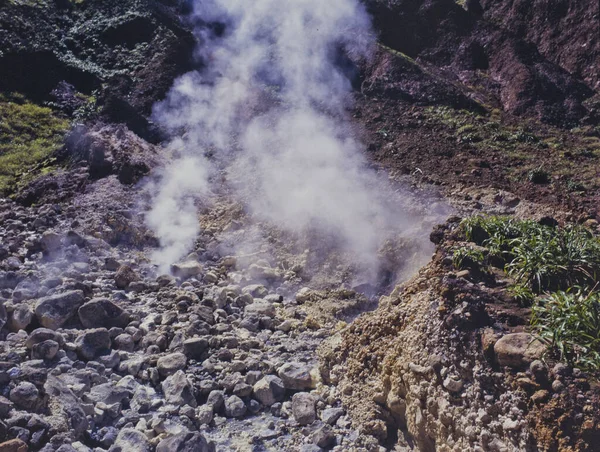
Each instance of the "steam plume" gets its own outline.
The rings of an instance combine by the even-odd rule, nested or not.
[[[189,196],[202,197],[209,193],[211,175],[220,170],[254,214],[293,231],[315,228],[335,234],[344,245],[363,259],[374,258],[383,233],[389,229],[401,227],[406,221],[387,201],[390,192],[374,172],[367,170],[360,144],[354,139],[347,111],[351,100],[350,61],[369,57],[374,42],[369,17],[358,0],[196,0],[194,13],[199,41],[198,57],[205,68],[187,74],[177,80],[166,100],[155,107],[154,118],[177,138],[170,146],[181,155],[165,173],[147,222],[161,240],[162,250],[155,256],[159,264],[168,265],[188,251],[198,232],[195,207]]]

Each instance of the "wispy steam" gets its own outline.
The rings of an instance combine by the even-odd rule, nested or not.
[[[253,214],[295,231],[316,227],[334,235],[361,258],[374,257],[384,232],[402,226],[402,215],[385,203],[388,192],[374,172],[367,170],[359,142],[353,137],[347,112],[351,98],[350,61],[369,57],[373,42],[370,19],[357,0],[196,0],[194,13],[200,45],[197,53],[205,68],[180,77],[167,99],[155,108],[155,119],[178,138],[170,146],[182,156],[165,173],[156,202],[149,216],[149,224],[161,240],[162,251],[156,256],[160,264],[167,265],[186,254],[198,233],[195,207],[189,196],[203,196],[209,192],[211,174],[221,171]]]

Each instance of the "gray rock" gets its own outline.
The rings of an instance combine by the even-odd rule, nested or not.
[[[63,326],[77,311],[84,301],[84,295],[82,290],[75,290],[43,298],[38,301],[35,308],[35,314],[40,324],[47,328],[55,330]]]
[[[334,425],[340,417],[344,414],[344,410],[341,408],[328,408],[323,410],[321,414],[321,420],[325,423],[330,425]]]
[[[299,390],[309,389],[313,387],[312,378],[310,374],[310,367],[304,364],[298,363],[285,363],[279,370],[278,375],[282,380],[286,389]]]
[[[114,444],[110,447],[109,452],[151,452],[152,448],[145,434],[133,428],[125,428],[120,431]]]
[[[265,406],[270,406],[277,402],[279,402],[283,400],[285,393],[285,389],[283,381],[278,377],[274,375],[267,375],[257,382],[253,387],[254,397]]]
[[[2,396],[0,396],[0,418],[5,419],[8,417],[9,412],[13,409],[13,407],[14,403]]]
[[[244,312],[246,316],[264,316],[274,318],[276,314],[276,310],[273,304],[263,300],[259,299],[255,299],[253,303],[246,306]]]
[[[214,415],[213,406],[208,404],[206,404],[199,407],[196,412],[196,418],[200,426],[201,425],[207,425],[211,423],[213,419]]]
[[[83,399],[94,404],[101,403],[108,405],[121,404],[131,396],[131,392],[127,388],[109,383],[104,383],[92,387],[88,394],[83,395]]]
[[[179,406],[188,405],[195,407],[198,405],[195,399],[192,386],[183,371],[180,370],[165,379],[162,385],[163,392],[167,403]]]
[[[16,406],[25,409],[30,410],[34,410],[38,403],[39,397],[39,392],[35,385],[29,382],[21,382],[14,388],[10,391],[9,398]]]
[[[126,265],[122,265],[118,270],[115,275],[114,279],[116,286],[120,289],[127,289],[130,283],[139,280],[139,277],[134,270],[130,267]]]
[[[313,437],[313,443],[319,447],[326,449],[330,448],[334,446],[336,442],[336,438],[334,433],[329,425],[324,425],[319,428],[314,432]]]
[[[147,413],[150,411],[151,407],[157,393],[152,388],[140,385],[136,388],[132,399],[130,405],[132,410],[141,414]]]
[[[227,417],[232,418],[241,418],[246,414],[247,408],[242,399],[237,396],[233,395],[225,399],[225,413]]]
[[[113,341],[113,347],[116,349],[125,351],[130,352],[134,351],[135,347],[135,343],[132,336],[126,333],[124,333],[117,336]]]
[[[261,298],[267,295],[268,295],[268,290],[265,286],[258,284],[254,284],[246,286],[242,289],[242,292],[246,294],[250,294],[252,296],[257,298]]]
[[[32,321],[34,315],[32,310],[30,306],[24,303],[15,307],[9,318],[8,322],[8,326],[9,330],[15,332],[26,329]]]
[[[215,447],[213,443],[206,440],[206,438],[201,434],[197,432],[187,432],[178,434],[162,440],[158,445],[155,452],[215,452]]]
[[[205,352],[209,346],[208,340],[201,338],[192,338],[184,341],[183,344],[184,352],[186,356],[192,359],[200,360]]]
[[[312,394],[304,392],[294,394],[292,401],[292,413],[295,420],[301,425],[307,425],[313,423],[316,419],[317,416],[316,411],[316,399]]]
[[[40,359],[49,360],[53,359],[56,355],[60,347],[56,341],[52,340],[48,340],[35,344],[32,349],[32,357],[35,359]]]
[[[203,268],[201,264],[192,260],[184,262],[171,265],[171,270],[174,275],[179,278],[186,279],[197,276],[202,272]]]
[[[50,253],[54,252],[60,249],[62,245],[62,236],[57,233],[53,231],[45,231],[40,239],[40,243],[43,251]]]
[[[219,390],[213,390],[209,393],[206,404],[213,407],[214,412],[218,413],[223,409],[224,405],[224,392]]]
[[[111,344],[110,334],[106,328],[96,328],[98,329],[93,329],[86,332],[77,338],[75,343],[77,352],[80,357],[86,360],[92,360],[99,355],[110,350]]]
[[[91,300],[80,307],[78,311],[79,318],[82,324],[86,328],[102,327],[109,328],[116,327],[121,328],[125,328],[130,320],[130,315],[121,308],[107,299],[103,298],[97,298]]]
[[[54,340],[60,344],[63,342],[60,334],[50,329],[46,328],[37,328],[30,334],[25,344],[27,348],[32,349],[34,345],[43,342],[47,340]]]
[[[167,355],[158,359],[157,363],[157,367],[160,374],[163,378],[174,374],[178,371],[184,369],[187,363],[187,359],[184,353],[175,353]]]
[[[49,399],[48,407],[53,417],[57,419],[64,419],[64,423],[75,437],[79,436],[88,429],[89,425],[86,414],[80,402],[80,400],[66,384],[59,378],[49,374],[44,386],[44,392],[48,395]]]

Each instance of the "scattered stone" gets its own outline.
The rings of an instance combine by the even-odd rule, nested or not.
[[[213,420],[214,413],[212,405],[206,404],[199,407],[196,412],[196,419],[200,425],[206,425],[210,424]]]
[[[321,414],[321,420],[325,423],[330,425],[334,425],[340,417],[344,415],[344,410],[341,408],[328,408],[323,410]]]
[[[542,356],[546,348],[541,342],[528,333],[512,333],[504,336],[494,344],[494,350],[498,363],[502,366],[506,366],[516,368],[524,367]]]
[[[92,360],[101,353],[108,352],[111,346],[110,334],[106,328],[97,328],[95,329],[89,330],[78,337],[75,343],[78,355],[83,359],[88,360]]]
[[[166,378],[162,385],[163,392],[167,403],[179,406],[188,405],[192,407],[196,407],[197,403],[193,393],[193,389],[185,374],[181,369],[172,375]]]
[[[120,431],[114,444],[110,447],[109,452],[151,452],[152,448],[145,434],[133,428],[125,428]]]
[[[52,340],[47,340],[33,345],[32,350],[32,358],[37,359],[52,360],[56,355],[60,347],[56,341]]]
[[[14,439],[1,443],[0,444],[0,452],[28,452],[28,447],[26,443],[20,439]]]
[[[451,377],[448,377],[444,380],[443,385],[448,391],[456,393],[461,391],[463,389],[463,385],[464,385],[463,381],[459,379],[455,379]]]
[[[253,303],[246,306],[245,309],[245,316],[264,316],[274,318],[276,314],[276,310],[273,304],[263,300],[255,299]]]
[[[206,440],[206,438],[201,434],[197,432],[187,432],[178,434],[162,440],[158,445],[155,452],[214,452],[215,448],[213,443]]]
[[[197,276],[202,273],[203,268],[201,264],[192,260],[184,262],[171,265],[171,270],[174,276],[179,278],[186,279]]]
[[[312,394],[304,392],[294,394],[292,401],[292,411],[294,419],[301,425],[306,425],[310,424],[316,420],[316,399]]]
[[[187,357],[198,360],[202,359],[204,353],[208,350],[209,346],[208,340],[201,338],[192,338],[184,341],[183,344],[184,352]]]
[[[238,418],[242,417],[246,414],[247,408],[242,399],[235,395],[232,395],[225,400],[225,413],[227,417],[232,418]]]
[[[256,383],[253,388],[254,397],[265,406],[271,406],[277,402],[282,401],[285,394],[285,387],[283,381],[278,377],[274,375],[267,375]]]
[[[84,293],[80,290],[76,290],[54,295],[40,299],[37,303],[35,309],[35,314],[40,324],[47,328],[55,330],[63,326],[77,311],[84,301]]]
[[[53,231],[47,231],[42,234],[40,241],[40,243],[43,251],[50,253],[57,251],[61,248],[62,244],[62,236],[57,233]]]
[[[314,386],[310,372],[311,368],[307,365],[299,363],[285,363],[279,370],[278,374],[283,382],[286,389],[301,390],[313,388]]]
[[[536,404],[540,404],[545,402],[549,399],[550,395],[549,391],[545,390],[538,390],[531,396],[531,400]]]
[[[111,327],[125,328],[130,320],[129,314],[106,298],[97,298],[91,300],[80,307],[78,311],[80,321],[85,328],[93,328],[98,327],[113,328]]]
[[[329,425],[324,425],[319,428],[314,432],[313,437],[313,443],[319,447],[326,449],[333,447],[335,445],[336,439],[335,435]]]
[[[139,280],[139,278],[135,271],[130,267],[126,265],[121,265],[121,266],[116,273],[114,279],[117,288],[122,289],[127,289],[130,283],[134,282]]]
[[[9,399],[18,407],[29,410],[34,410],[38,402],[39,392],[35,385],[29,382],[21,382],[14,388],[10,392]]]
[[[187,363],[187,357],[182,353],[177,352],[163,357],[159,358],[157,362],[157,367],[160,374],[163,378],[174,374],[178,371],[185,368]]]
[[[10,316],[8,320],[8,327],[11,331],[16,332],[20,330],[25,330],[30,324],[33,318],[34,314],[30,306],[26,304],[19,304],[13,311]]]

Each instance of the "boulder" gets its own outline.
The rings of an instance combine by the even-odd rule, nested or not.
[[[206,351],[209,347],[208,339],[203,338],[193,338],[183,341],[184,352],[186,356],[192,359],[200,360]]]
[[[247,408],[242,399],[236,395],[232,395],[225,400],[225,415],[230,418],[241,418],[246,414]]]
[[[203,268],[201,264],[195,261],[190,260],[185,262],[174,264],[171,266],[171,270],[174,276],[184,279],[186,279],[197,276],[202,272]]]
[[[278,377],[274,375],[267,375],[253,385],[253,389],[254,397],[265,406],[270,406],[277,402],[279,402],[283,400],[285,393],[285,389],[283,381]]]
[[[172,375],[165,379],[162,385],[163,392],[167,403],[179,406],[188,405],[192,407],[196,407],[197,403],[195,399],[192,386],[183,371],[179,370]]]
[[[292,399],[292,413],[295,420],[301,425],[307,425],[313,423],[316,419],[317,416],[316,411],[316,399],[312,394],[303,392],[305,393],[295,393]]]
[[[60,345],[63,341],[62,336],[58,333],[50,329],[46,328],[38,328],[31,332],[25,343],[27,348],[31,349],[37,344],[43,342],[47,340],[52,340],[58,342]]]
[[[512,333],[504,336],[494,344],[494,352],[498,363],[502,366],[506,366],[516,368],[521,368],[527,366],[533,361],[540,358],[546,350],[546,346],[530,334],[526,333]]]
[[[122,265],[117,271],[114,278],[116,286],[120,289],[127,289],[130,283],[138,280],[139,278],[135,271],[130,267],[126,265]]]
[[[272,318],[276,316],[276,311],[275,306],[271,303],[264,300],[259,299],[255,299],[253,303],[246,306],[244,311],[246,316],[257,316],[259,317],[264,316]]]
[[[157,363],[157,367],[160,374],[163,378],[174,374],[178,371],[184,369],[187,363],[187,357],[182,353],[177,352],[177,353],[170,354],[162,357],[158,359]]]
[[[20,383],[14,388],[10,391],[9,398],[16,406],[28,410],[34,410],[38,403],[39,399],[39,392],[35,385],[29,382],[24,381]]]
[[[62,379],[51,374],[49,374],[44,386],[44,392],[48,395],[49,399],[48,407],[52,416],[56,419],[64,419],[63,424],[67,426],[71,434],[77,437],[88,429],[89,423],[86,414],[81,405],[81,401],[73,392]]]
[[[286,389],[299,390],[309,389],[314,386],[310,372],[310,367],[304,364],[291,362],[293,363],[285,363],[279,370],[278,374],[283,382]]]
[[[97,356],[104,352],[108,352],[110,350],[111,344],[110,334],[106,328],[96,328],[98,329],[93,329],[86,332],[77,338],[75,342],[77,353],[83,359],[88,360],[92,360]]]
[[[84,304],[79,308],[78,313],[82,325],[86,328],[104,327],[109,328],[115,327],[120,328],[125,328],[130,320],[130,315],[121,308],[107,299],[103,298],[95,298]]]
[[[36,344],[32,348],[32,358],[37,359],[52,360],[56,355],[60,347],[56,341],[50,339]]]
[[[59,250],[62,245],[62,236],[57,233],[53,231],[47,231],[43,233],[43,234],[40,240],[41,247],[44,252],[51,253]]]
[[[74,315],[84,302],[84,293],[80,290],[75,290],[42,298],[36,303],[35,310],[35,314],[40,324],[47,328],[55,330],[61,327]]]
[[[28,327],[32,320],[34,315],[32,310],[30,306],[24,303],[15,307],[8,320],[8,326],[9,330],[13,332],[17,332],[20,330],[24,330]]]
[[[114,444],[110,447],[109,452],[151,452],[152,448],[145,434],[133,428],[125,428],[120,431]]]
[[[207,441],[205,437],[201,433],[195,432],[187,432],[178,434],[162,440],[158,445],[155,452],[215,452],[215,448],[214,443]]]

